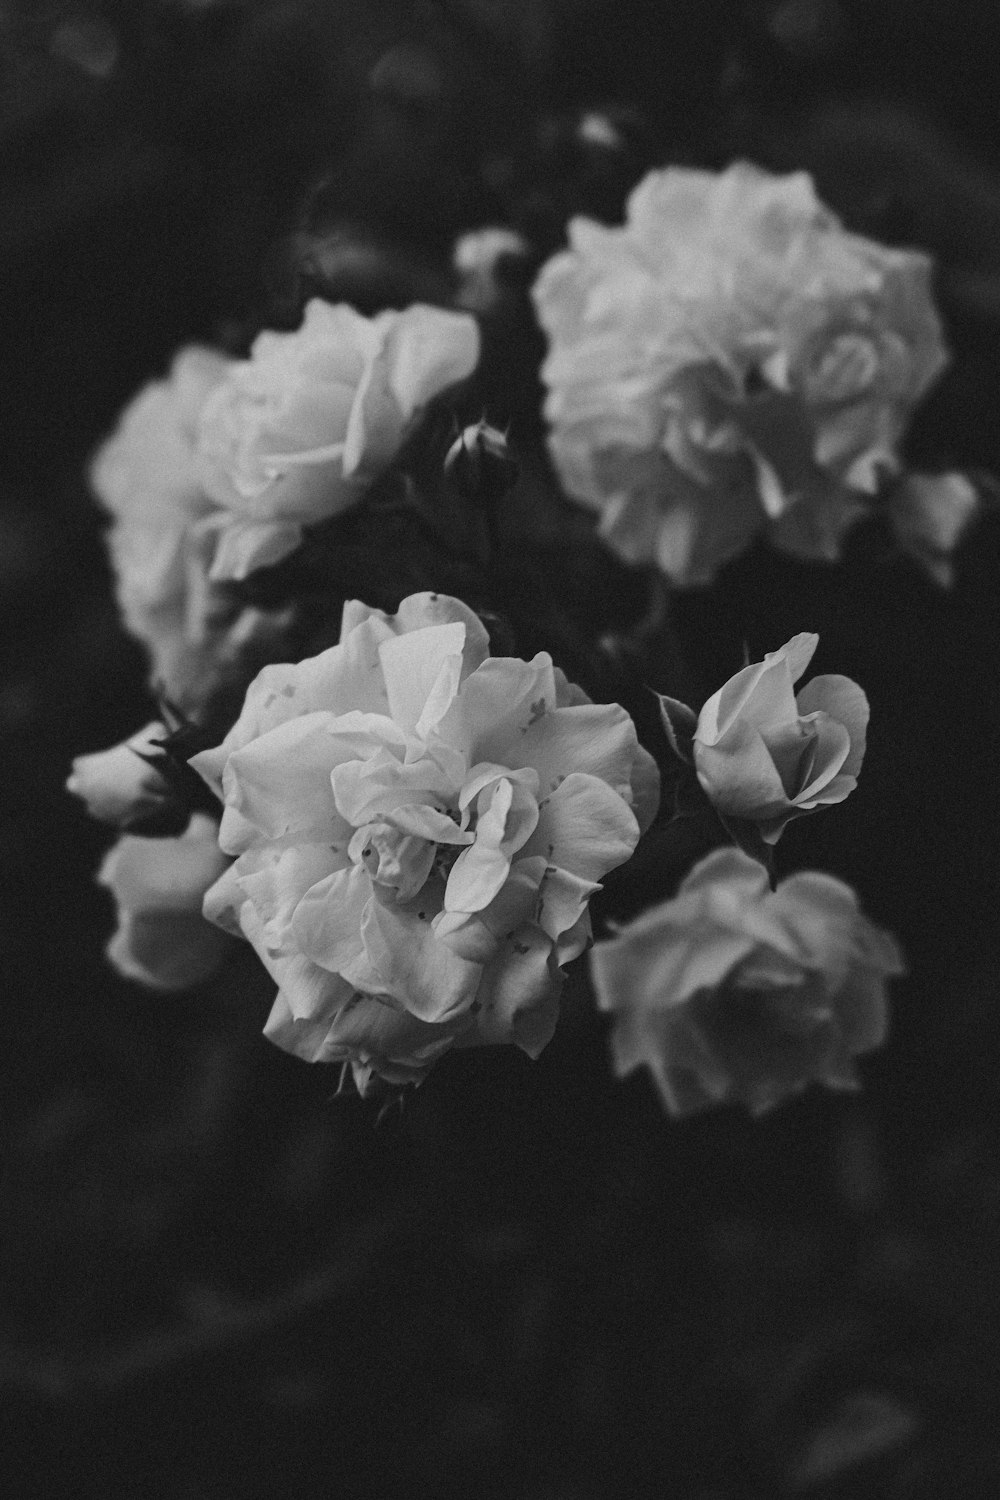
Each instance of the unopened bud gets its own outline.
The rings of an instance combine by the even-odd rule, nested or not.
[[[466,427],[449,449],[444,461],[444,472],[453,490],[462,498],[470,501],[491,503],[500,500],[512,487],[518,475],[518,465],[510,455],[508,443],[504,434],[484,421]]]
[[[460,237],[455,243],[452,260],[454,269],[461,281],[456,300],[460,306],[476,313],[488,313],[496,309],[510,290],[526,279],[532,260],[531,246],[523,236],[508,228],[491,226],[470,232]]]
[[[73,761],[72,772],[66,783],[66,790],[83,800],[91,816],[118,829],[160,835],[180,833],[187,824],[191,812],[177,796],[169,778],[154,763],[161,754],[159,742],[168,733],[163,723],[153,722],[128,740],[106,750],[78,757]]]

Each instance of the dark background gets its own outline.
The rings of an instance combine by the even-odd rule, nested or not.
[[[781,844],[781,868],[826,867],[855,883],[869,912],[903,938],[912,976],[897,987],[893,1036],[856,1099],[810,1094],[754,1125],[734,1111],[679,1124],[666,1120],[645,1078],[615,1085],[579,976],[558,1035],[538,1064],[504,1054],[448,1058],[397,1116],[333,1096],[337,1078],[281,1055],[258,1036],[269,1002],[249,954],[215,987],[177,1000],[120,983],[101,960],[113,915],[91,877],[109,840],[60,789],[72,755],[116,741],[151,716],[140,652],[120,632],[83,464],[124,403],[185,339],[211,339],[239,352],[262,321],[291,324],[310,289],[370,303],[441,292],[454,233],[511,214],[545,244],[570,210],[614,213],[650,162],[721,164],[740,154],[782,170],[805,166],[851,228],[935,251],[954,365],[915,423],[910,452],[918,463],[1000,466],[1000,192],[995,85],[1000,10],[968,0],[743,0],[456,0],[450,4],[149,0],[75,4],[0,4],[0,612],[0,834],[4,1044],[0,1361],[5,1494],[140,1500],[263,1500],[275,1496],[495,1496],[499,1500],[761,1500],[993,1496],[1000,1467],[997,1092],[998,526],[986,520],[962,548],[955,591],[941,595],[870,526],[856,534],[837,570],[754,553],[675,607],[674,628],[691,673],[707,691],[729,673],[744,637],[759,655],[803,628],[822,633],[817,667],[860,679],[874,706],[862,786],[845,807],[792,827]],[[612,171],[572,153],[573,111],[613,107],[629,146]],[[373,278],[351,271],[337,248],[360,240],[396,257]]]

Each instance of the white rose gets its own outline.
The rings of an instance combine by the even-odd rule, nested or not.
[[[789,820],[819,808],[841,802],[855,789],[865,752],[869,707],[865,693],[852,679],[836,673],[814,677],[796,694],[793,688],[806,669],[819,642],[815,634],[802,632],[761,662],[748,665],[707,700],[699,713],[693,737],[693,757],[698,779],[712,804],[725,816],[755,821],[766,843],[775,843]]]
[[[765,526],[776,545],[805,557],[835,559],[843,532],[863,511],[884,470],[893,470],[909,415],[945,364],[945,349],[930,291],[930,260],[917,252],[889,249],[847,232],[817,198],[806,173],[777,178],[743,162],[719,173],[676,168],[650,173],[633,191],[622,228],[606,228],[580,217],[569,225],[569,248],[546,263],[533,290],[538,314],[551,346],[543,368],[552,457],[568,494],[600,513],[602,534],[625,561],[655,564],[681,586],[706,582]]]
[[[198,418],[208,393],[223,379],[229,361],[209,349],[190,345],[178,352],[165,379],[148,384],[125,408],[113,433],[99,448],[90,467],[90,483],[97,498],[113,519],[107,542],[116,579],[117,599],[126,628],[144,644],[150,654],[152,680],[180,705],[191,700],[191,684],[206,673],[205,653],[223,603],[207,581],[213,543],[200,528],[215,508],[201,488],[194,462],[194,437]]]
[[[845,883],[818,871],[790,875],[772,892],[762,865],[736,849],[716,849],[693,869],[674,898],[645,911],[610,940],[597,943],[589,959],[600,1009],[613,1013],[612,1051],[618,1075],[647,1066],[670,1113],[684,1115],[725,1102],[742,1103],[757,1115],[816,1081],[841,1090],[859,1086],[854,1057],[883,1043],[887,1027],[886,979],[905,970],[896,941],[861,915],[854,892]]]
[[[420,304],[367,319],[349,307],[312,299],[299,329],[291,333],[261,332],[247,360],[234,362],[203,410],[199,426],[197,466],[203,488],[221,510],[215,520],[218,537],[212,572],[214,578],[242,578],[255,568],[277,562],[299,544],[303,528],[349,509],[396,454],[420,412],[435,395],[473,372],[479,356],[479,328],[470,316]]]
[[[389,616],[356,602],[345,605],[340,644],[314,659],[265,669],[249,688],[243,712],[222,745],[190,761],[226,803],[219,843],[237,859],[206,896],[206,915],[250,941],[280,988],[266,1034],[306,1059],[351,1061],[362,1088],[373,1070],[386,1079],[420,1075],[449,1045],[512,1042],[536,1057],[555,1029],[563,966],[589,942],[588,901],[607,872],[628,858],[658,805],[659,776],[623,708],[591,704],[541,653],[531,661],[490,657],[484,625],[459,599],[418,593]]]

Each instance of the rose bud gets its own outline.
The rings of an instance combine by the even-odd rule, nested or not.
[[[507,439],[503,433],[483,420],[466,427],[448,450],[444,462],[444,472],[452,487],[461,498],[471,501],[497,502],[511,489],[518,475],[518,465],[510,455]]]
[[[163,723],[154,721],[129,739],[107,750],[76,757],[72,764],[72,772],[66,783],[66,790],[84,801],[88,812],[95,819],[122,830],[142,831],[148,835],[166,835],[181,832],[188,821],[190,810],[166,777],[153,762],[160,753],[157,743],[168,735]]]
[[[708,699],[700,711],[693,737],[693,757],[699,783],[720,815],[756,822],[766,843],[776,843],[787,822],[818,807],[842,802],[855,788],[865,751],[869,706],[863,690],[847,676],[830,675],[814,677],[796,696],[792,688],[808,665],[819,641],[816,634],[801,633],[759,663],[748,665]]]
[[[518,232],[502,227],[486,227],[463,235],[456,241],[451,261],[460,281],[457,299],[460,306],[479,315],[495,311],[514,287],[527,279],[532,253],[529,243]]]

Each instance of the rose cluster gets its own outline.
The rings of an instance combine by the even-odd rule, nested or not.
[[[448,445],[410,444],[428,410],[446,406],[500,333],[540,256],[521,234],[499,227],[465,235],[455,250],[454,308],[417,305],[371,317],[313,298],[294,332],[262,331],[244,360],[190,347],[128,407],[91,467],[94,488],[111,518],[109,544],[125,626],[147,646],[163,717],[115,748],[76,758],[68,789],[120,834],[99,875],[119,908],[108,957],[125,977],[167,991],[203,983],[238,950],[252,950],[276,989],[264,1035],[299,1059],[349,1066],[359,1091],[420,1082],[446,1052],[510,1043],[535,1059],[555,1034],[566,968],[593,945],[591,900],[645,840],[634,886],[626,872],[612,894],[629,920],[591,948],[590,971],[599,1007],[610,1013],[616,1071],[647,1066],[671,1112],[736,1101],[757,1114],[809,1083],[854,1086],[857,1058],[886,1034],[886,981],[903,970],[897,945],[863,915],[849,886],[812,870],[770,883],[774,852],[789,821],[841,804],[859,785],[870,713],[863,688],[842,674],[805,677],[819,638],[805,631],[733,675],[698,708],[658,695],[673,766],[717,847],[676,888],[675,826],[657,762],[637,737],[629,651],[641,657],[639,679],[662,677],[655,628],[638,627],[629,641],[540,605],[524,631],[524,586],[507,616],[498,517],[518,482],[520,454],[489,413],[470,426],[453,399]],[[881,247],[844,231],[802,174],[780,179],[740,163],[721,174],[666,168],[638,184],[621,229],[573,219],[567,248],[542,267],[533,299],[550,347],[543,365],[549,452],[565,491],[600,514],[599,534],[629,563],[654,563],[676,584],[705,583],[761,530],[791,553],[833,559],[845,529],[881,495],[898,545],[943,584],[980,500],[964,476],[899,474],[906,421],[945,361],[925,256]],[[449,554],[467,597],[382,579],[377,523],[366,532],[373,603],[349,594],[334,571],[319,637],[291,637],[300,575],[319,597],[345,511],[379,519],[398,504]],[[526,553],[535,545],[527,514],[538,501],[545,547],[586,535],[589,567],[617,568],[586,523],[567,514],[538,441],[519,500]],[[524,638],[599,665],[619,702],[595,703],[545,651],[518,656]],[[472,564],[457,537],[464,508],[489,543]],[[271,595],[246,583],[306,547],[309,566],[270,573]]]

